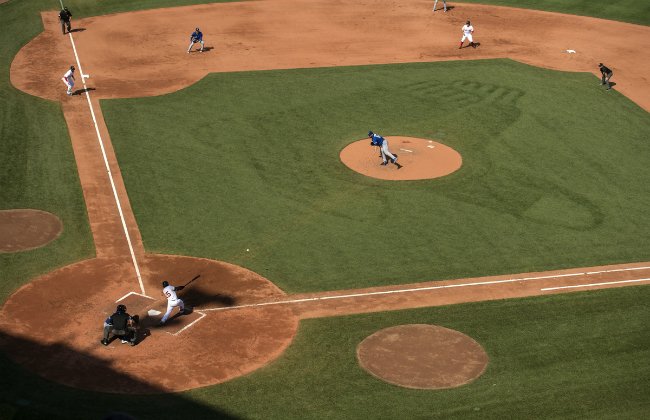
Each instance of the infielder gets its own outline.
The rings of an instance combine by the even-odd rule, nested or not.
[[[390,158],[391,162],[396,165],[399,170],[402,166],[397,161],[398,156],[391,153],[388,148],[388,141],[380,135],[376,134],[369,130],[368,136],[371,140],[370,146],[376,146],[380,147],[380,150],[382,161],[381,165],[387,165],[387,157]]]
[[[460,43],[459,49],[461,49],[466,38],[467,39],[469,40],[470,44],[473,48],[476,48],[476,44],[473,41],[473,35],[474,29],[470,22],[470,20],[467,20],[465,25],[462,28],[463,35],[461,40]]]
[[[601,85],[607,85],[607,89],[605,90],[611,90],[611,86],[609,82],[609,81],[613,75],[613,74],[612,70],[607,67],[602,63],[599,63],[598,67],[599,67],[602,76],[601,79]]]
[[[196,43],[200,43],[201,47],[200,52],[204,52],[204,46],[203,35],[199,28],[197,27],[194,32],[190,35],[190,38],[191,42],[187,51],[189,54],[195,42]]]
[[[167,298],[168,302],[167,306],[167,310],[160,322],[160,326],[161,325],[165,324],[171,313],[174,307],[179,307],[179,313],[182,314],[184,313],[184,302],[178,298],[176,292],[184,289],[184,286],[177,286],[179,287],[171,286],[168,281],[163,281],[162,284],[163,288],[162,293]]]
[[[446,0],[442,0],[443,4],[444,12],[446,12],[447,11]],[[436,0],[434,1],[433,12],[437,11],[436,10],[436,8],[438,1],[439,0]]]
[[[75,68],[74,66],[70,66],[69,70],[63,75],[62,80],[67,87],[67,95],[72,95],[72,90],[74,86],[75,81],[74,74]]]

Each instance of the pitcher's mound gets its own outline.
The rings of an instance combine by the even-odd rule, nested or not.
[[[351,169],[364,175],[385,180],[413,180],[430,179],[445,176],[459,169],[463,162],[460,154],[450,147],[432,140],[418,138],[397,136],[386,136],[390,152],[398,155],[398,163],[404,166],[400,169],[392,164],[381,166],[382,160],[379,156],[379,148],[370,146],[370,140],[366,139],[357,141],[346,146],[340,153],[340,160]]]
[[[357,357],[361,366],[375,377],[395,385],[418,389],[440,389],[457,387],[473,381],[483,373],[488,363],[488,356],[479,344],[471,338],[459,332],[438,326],[422,324],[413,324],[387,328],[374,333],[361,342],[357,349]]]
[[[44,211],[31,209],[17,209],[13,210],[4,210],[0,211],[0,253],[7,252],[15,252],[28,250],[40,247],[47,244],[58,237],[62,231],[63,226],[58,217],[53,214]]]

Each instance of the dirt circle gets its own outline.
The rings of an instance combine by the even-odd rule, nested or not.
[[[62,223],[58,217],[48,212],[32,209],[14,209],[10,210],[0,210],[0,253],[6,253],[23,251],[33,249],[44,246],[58,237],[61,233],[63,229]]]
[[[247,269],[219,261],[179,256],[147,255],[141,263],[143,282],[148,298],[131,292],[141,292],[130,259],[92,259],[68,266],[40,277],[21,288],[9,298],[0,311],[0,348],[14,361],[49,380],[78,388],[102,392],[148,394],[181,391],[224,382],[252,372],[279,357],[292,341],[298,327],[298,318],[286,307],[274,306],[228,310],[217,309],[285,298],[285,294],[268,280]],[[114,339],[107,347],[100,344],[104,319],[115,311],[118,300],[127,306],[127,311],[132,315],[138,314],[142,321],[139,343],[133,348]],[[174,285],[182,285],[198,274],[202,275],[178,294],[193,311],[180,316],[173,316],[162,328],[158,324],[167,303],[161,293],[161,280],[167,280]]]
[[[371,147],[368,139],[359,140],[346,146],[340,153],[340,160],[351,169],[366,176],[386,180],[417,180],[438,178],[449,174],[459,169],[462,164],[462,158],[460,154],[449,146],[428,139],[398,136],[385,136],[391,153],[398,155],[398,162],[404,166],[400,169],[390,163],[385,166],[381,165],[382,161],[377,147]]]
[[[457,387],[468,383],[479,377],[485,371],[488,361],[488,356],[480,345],[471,338],[457,331],[438,326],[423,324],[414,324],[391,327],[381,330],[364,339],[357,348],[357,357],[361,366],[372,375],[386,382],[407,388],[424,389],[441,389]]]

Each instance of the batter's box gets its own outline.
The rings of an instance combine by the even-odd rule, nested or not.
[[[111,315],[116,311],[117,305],[122,304],[126,306],[127,312],[132,315],[139,314],[147,308],[155,301],[153,298],[135,292],[131,292],[116,300],[114,303],[107,303],[103,309],[107,315]]]
[[[139,312],[140,318],[140,324],[141,328],[149,329],[153,332],[164,332],[175,335],[189,328],[195,323],[206,315],[199,311],[195,311],[186,304],[184,313],[179,312],[178,308],[173,308],[172,314],[163,326],[159,324],[167,308],[167,302],[162,299],[158,301],[148,301],[148,305]]]

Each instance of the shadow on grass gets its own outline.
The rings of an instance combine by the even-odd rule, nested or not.
[[[8,358],[4,352],[0,353],[0,367],[2,371],[0,386],[3,391],[0,395],[0,418],[17,419],[129,419],[174,419],[186,417],[200,419],[236,419],[237,417],[185,397],[180,393],[168,393],[155,386],[132,377],[128,372],[117,371],[111,366],[110,357],[104,360],[82,351],[69,347],[62,341],[55,344],[42,344],[0,331],[0,349],[12,348],[13,354],[34,356],[48,360],[51,369],[73,369],[77,361],[82,361],[83,365],[92,367],[86,374],[92,375],[101,383],[109,388],[118,389],[125,387],[138,390],[138,394],[155,394],[153,395],[136,395],[93,392],[74,388],[54,383],[40,377]],[[173,357],[169,357],[169,372],[174,372]],[[161,375],[168,374],[163,371]]]

